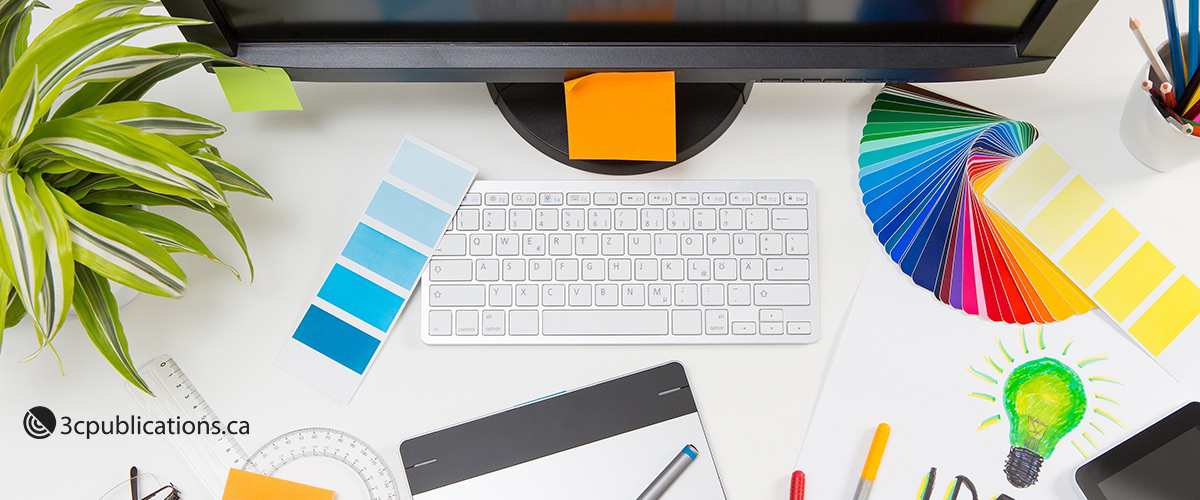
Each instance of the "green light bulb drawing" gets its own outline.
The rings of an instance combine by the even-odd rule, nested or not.
[[[1082,383],[1078,375],[1064,363],[1052,358],[1041,358],[1024,363],[1014,370],[1004,384],[1004,406],[1010,425],[1010,440],[1011,448],[1005,466],[1005,472],[1009,483],[1018,488],[1029,487],[1037,481],[1040,468],[1044,460],[1050,457],[1057,444],[1083,420],[1087,407],[1087,397]]]

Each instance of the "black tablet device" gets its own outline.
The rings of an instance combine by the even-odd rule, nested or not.
[[[1192,402],[1083,465],[1076,471],[1076,482],[1087,500],[1192,500],[1200,498],[1200,402]]]

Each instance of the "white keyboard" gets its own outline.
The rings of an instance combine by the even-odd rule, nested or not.
[[[697,344],[808,343],[818,340],[818,316],[813,183],[799,180],[687,181],[476,181],[457,214],[451,229],[442,238],[424,276],[423,339],[428,344]]]

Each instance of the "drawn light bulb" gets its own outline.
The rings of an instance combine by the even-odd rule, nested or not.
[[[1008,480],[1014,487],[1025,488],[1036,483],[1041,465],[1050,456],[1061,439],[1078,425],[1084,417],[1087,407],[1087,398],[1081,381],[1076,373],[1060,361],[1050,358],[1043,358],[1023,363],[1011,373],[1004,385],[1004,406],[1010,425],[1010,440],[1011,448],[1005,466],[1005,472]]]

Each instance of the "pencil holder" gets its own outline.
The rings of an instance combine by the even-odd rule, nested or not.
[[[1141,88],[1142,82],[1148,78],[1157,83],[1157,78],[1152,78],[1148,62],[1137,75],[1133,82],[1125,104],[1120,126],[1120,135],[1127,148],[1134,157],[1152,169],[1164,172],[1200,163],[1200,137],[1183,133],[1178,126],[1169,121],[1158,108],[1149,93]],[[1164,48],[1160,46],[1159,51],[1163,52]]]

